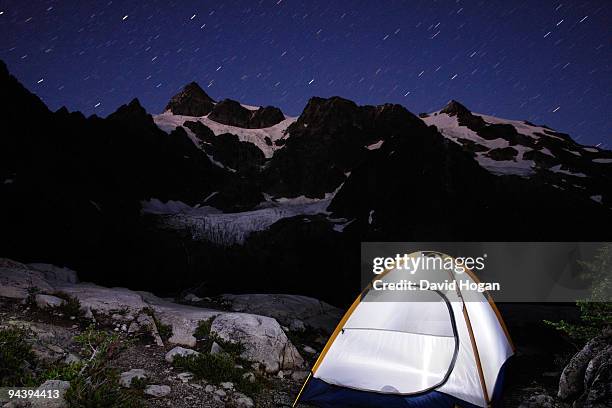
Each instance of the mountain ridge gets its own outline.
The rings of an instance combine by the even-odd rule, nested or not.
[[[141,285],[144,277],[150,291],[179,291],[191,285],[205,285],[209,291],[297,291],[286,278],[287,271],[307,277],[298,291],[335,302],[351,296],[357,288],[358,248],[361,241],[490,240],[609,240],[611,224],[609,162],[592,162],[592,168],[575,169],[581,160],[607,156],[608,151],[580,151],[584,157],[567,161],[568,170],[553,163],[532,175],[494,174],[477,160],[494,149],[562,153],[569,139],[538,127],[544,136],[521,135],[514,127],[531,126],[521,122],[497,123],[483,114],[484,136],[456,122],[456,117],[438,113],[429,118],[454,120],[455,127],[433,126],[399,105],[360,106],[344,98],[312,98],[300,117],[289,117],[267,128],[246,128],[222,124],[206,117],[176,115],[170,112],[150,116],[135,98],[104,119],[62,109],[54,113],[7,72],[0,76],[0,85],[9,92],[0,102],[0,118],[8,125],[0,140],[0,224],[0,256],[31,262],[50,262],[81,270],[84,278],[108,285]],[[473,153],[447,130],[459,129],[488,150]],[[223,277],[245,268],[251,266],[240,280],[229,283]],[[316,283],[324,279],[331,283],[325,289]],[[568,180],[555,188],[559,176]],[[340,296],[335,289],[340,284],[344,289]],[[585,177],[578,177],[574,171],[584,171]],[[252,112],[260,108],[242,106]]]

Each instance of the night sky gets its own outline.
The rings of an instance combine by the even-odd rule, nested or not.
[[[605,1],[405,1],[236,1],[10,1],[0,1],[0,58],[6,62],[11,72],[54,110],[62,106],[103,117],[136,96],[151,113],[161,112],[169,98],[189,82],[195,80],[215,99],[230,98],[252,105],[276,105],[292,116],[299,114],[310,96],[344,96],[360,104],[401,103],[414,113],[437,111],[450,99],[460,100],[473,111],[514,119],[525,119],[569,133],[582,143],[612,147],[612,3]]]

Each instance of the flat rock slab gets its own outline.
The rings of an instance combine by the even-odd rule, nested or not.
[[[48,304],[55,300],[47,294],[61,291],[78,299],[87,315],[101,314],[125,321],[137,319],[140,314],[153,312],[156,318],[162,323],[172,327],[172,333],[168,343],[192,347],[196,346],[196,340],[193,335],[200,322],[214,318],[212,330],[226,341],[241,342],[245,349],[243,357],[255,362],[263,364],[267,372],[275,372],[281,369],[301,368],[304,362],[298,351],[290,342],[275,318],[244,313],[235,313],[178,304],[158,297],[148,292],[139,292],[123,288],[108,288],[89,283],[69,283],[77,277],[66,278],[63,273],[49,273],[6,259],[0,259],[0,296],[22,299],[26,298],[32,285],[37,288]],[[308,314],[301,314],[306,318],[317,314],[314,310],[327,310],[327,306],[311,298],[287,297],[296,301],[286,303],[293,305],[301,303],[312,305]],[[54,269],[45,265],[46,271]],[[296,305],[291,308],[298,309]]]
[[[301,323],[307,328],[323,331],[328,334],[332,332],[342,317],[342,310],[317,299],[305,296],[284,294],[224,294],[221,299],[229,303],[232,311],[256,314],[275,318],[280,324],[296,331],[300,331]]]

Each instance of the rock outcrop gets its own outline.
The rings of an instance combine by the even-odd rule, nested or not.
[[[252,361],[256,361],[262,363],[267,373],[274,373],[284,369],[304,367],[304,361],[297,350],[289,340],[276,320],[268,317],[239,313],[219,315],[212,323],[211,332],[228,342],[237,342],[251,345],[244,350],[242,357]]]
[[[277,320],[280,324],[296,331],[301,331],[300,327],[330,334],[342,317],[342,311],[337,308],[319,300],[309,297],[296,295],[276,294],[227,294],[222,296],[223,300],[229,303],[229,307],[232,311],[249,313],[271,317]]]
[[[612,329],[608,328],[600,335],[590,340],[579,352],[574,355],[562,372],[559,384],[558,397],[563,400],[575,400],[573,408],[603,408],[612,402]]]
[[[170,111],[174,114],[178,115],[193,116],[204,116],[209,114],[212,110],[214,106],[214,100],[208,96],[204,90],[195,82],[191,82],[179,93],[172,97],[165,109]]]
[[[216,122],[227,125],[243,128],[263,128],[270,127],[284,120],[285,118],[280,109],[271,106],[263,107],[253,110],[242,106],[239,102],[229,99],[224,99],[215,105],[208,118]]]
[[[117,320],[123,331],[129,331],[133,324],[144,326],[156,324],[150,320],[146,323],[140,316],[144,313],[152,313],[161,324],[170,326],[172,330],[168,343],[194,347],[197,341],[193,335],[200,322],[212,319],[212,331],[227,341],[241,343],[244,347],[244,358],[263,365],[267,371],[272,373],[282,369],[302,368],[304,362],[297,350],[289,340],[276,320],[269,317],[243,313],[231,313],[173,303],[146,292],[137,292],[123,288],[107,288],[89,283],[70,283],[63,281],[46,280],[43,272],[13,261],[0,258],[0,279],[1,287],[0,296],[16,299],[26,299],[34,287],[45,300],[44,305],[56,306],[49,294],[61,292],[79,300],[82,309],[93,317],[107,316]],[[178,347],[169,352],[165,359],[173,360],[174,355],[186,355],[194,351]]]

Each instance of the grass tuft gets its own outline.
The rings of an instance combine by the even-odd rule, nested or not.
[[[26,341],[25,330],[14,328],[0,329],[0,386],[32,386],[34,381],[34,370],[38,364],[37,360],[30,345]]]

